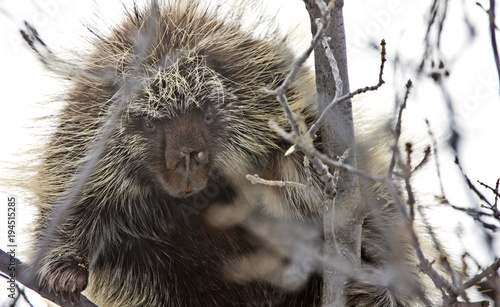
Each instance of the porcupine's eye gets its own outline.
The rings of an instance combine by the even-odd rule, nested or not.
[[[209,111],[205,114],[205,118],[204,119],[207,124],[210,124],[212,122],[213,118],[212,112],[210,111]]]
[[[204,117],[205,123],[209,124],[213,122],[214,118],[214,111],[209,109],[210,110],[207,110]]]
[[[156,127],[154,122],[150,119],[146,118],[142,118],[144,119],[142,120],[144,129],[149,132],[154,132]]]

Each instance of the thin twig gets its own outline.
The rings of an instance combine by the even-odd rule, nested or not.
[[[312,146],[312,138],[302,132],[299,126],[300,118],[293,113],[285,95],[286,90],[290,87],[301,67],[306,60],[319,43],[324,34],[325,29],[328,28],[331,18],[331,12],[335,6],[337,0],[332,0],[326,8],[318,4],[319,7],[322,12],[322,16],[318,26],[318,29],[309,47],[295,62],[291,70],[281,85],[277,88],[273,90],[265,89],[261,89],[265,92],[272,95],[275,95],[282,108],[283,108],[287,119],[291,126],[294,138],[299,140],[300,143],[306,143]],[[308,156],[309,159],[314,168],[325,185],[324,192],[325,190],[326,203],[330,203],[334,196],[334,188],[332,184],[332,175],[328,172],[328,168],[319,160],[312,156]],[[301,127],[305,127],[304,123]],[[291,142],[294,144],[297,142]]]
[[[429,160],[431,152],[431,146],[427,146],[424,150],[424,156],[420,162],[413,168],[412,172],[415,172],[425,165]]]
[[[493,212],[493,216],[497,219],[500,220],[500,211],[498,207],[498,200],[500,197],[499,188],[500,184],[500,180],[499,178],[496,182],[496,184],[495,188],[493,188],[486,184],[478,180],[478,183],[484,187],[490,190],[494,193],[495,197],[495,201],[494,204],[487,207],[485,205],[484,207],[492,211]]]
[[[430,37],[432,25],[434,24],[437,16],[438,8],[438,0],[433,0],[433,2],[430,9],[430,17],[429,17],[427,26],[426,33],[424,40],[425,44],[424,50],[424,54],[422,58],[422,60],[419,66],[418,73],[419,74],[423,71],[424,65],[426,60],[428,59],[430,51]]]
[[[463,292],[445,278],[433,268],[432,263],[427,260],[423,252],[414,228],[414,206],[416,202],[410,180],[411,174],[411,155],[412,151],[411,146],[407,146],[407,153],[408,157],[406,165],[400,161],[400,155],[398,147],[399,139],[401,134],[402,118],[403,111],[406,106],[410,90],[412,86],[411,79],[406,84],[406,91],[404,99],[399,109],[396,126],[394,133],[395,143],[393,147],[393,153],[389,167],[385,179],[385,184],[389,192],[397,205],[409,232],[410,238],[410,242],[417,256],[419,263],[419,267],[421,271],[430,277],[437,289],[441,290],[444,301],[453,301]],[[403,176],[408,197],[409,213],[400,198],[392,178],[393,177],[394,169],[397,164],[401,166],[403,170]]]
[[[461,291],[447,280],[433,268],[432,263],[427,260],[423,252],[413,226],[413,224],[406,210],[405,206],[399,197],[397,190],[392,179],[387,175],[385,179],[385,184],[388,190],[401,212],[403,219],[407,224],[407,228],[410,235],[410,243],[411,243],[419,261],[419,269],[430,277],[436,287],[441,290],[444,296],[450,295],[457,297]]]
[[[285,187],[289,187],[300,188],[303,189],[308,187],[304,184],[299,183],[290,181],[267,180],[261,178],[256,174],[254,175],[246,174],[246,179],[250,181],[253,184],[260,184],[270,186]]]
[[[455,154],[458,155],[458,144],[460,136],[458,132],[455,118],[455,114],[454,107],[455,103],[453,102],[450,94],[441,76],[437,81],[441,90],[444,100],[445,100],[448,112],[448,118],[450,122],[449,127],[450,125],[451,134],[450,138],[449,143]]]
[[[413,224],[415,217],[415,206],[416,202],[415,197],[413,192],[413,188],[410,182],[412,173],[411,170],[411,160],[412,148],[411,143],[407,143],[406,149],[408,158],[407,159],[407,164],[403,167],[404,173],[404,177],[405,185],[408,197],[407,203],[410,209],[410,222]]]
[[[495,0],[490,0],[490,8],[487,10],[478,2],[475,3],[479,6],[488,14],[489,20],[490,37],[493,51],[494,58],[497,70],[498,77],[500,83],[500,59],[497,45],[496,36],[496,30],[498,29],[496,25],[495,18]]]
[[[392,172],[390,168],[385,179],[385,184],[389,192],[397,205],[409,232],[410,236],[410,242],[416,253],[419,263],[419,267],[421,271],[429,276],[436,287],[442,291],[443,297],[447,297],[447,293],[457,298],[459,292],[456,286],[450,283],[433,268],[432,264],[426,258],[423,252],[417,236],[414,229],[414,211],[415,199],[410,181],[411,172],[407,171],[404,172],[405,185],[408,197],[408,204],[410,208],[410,214],[408,214],[406,207],[400,199],[396,188],[392,179]],[[398,122],[395,135],[397,145],[400,134],[400,128],[402,115],[402,111],[406,103],[404,102],[401,106],[398,118]],[[396,159],[397,154],[394,152],[398,151],[396,145],[393,149],[393,159]],[[407,94],[408,94],[411,84],[407,84]],[[394,161],[390,167],[394,167],[396,163]],[[406,168],[411,169],[408,165]],[[407,154],[411,154],[410,150]]]
[[[311,127],[308,132],[310,136],[314,136],[327,117],[328,112],[333,109],[335,105],[348,101],[355,96],[369,91],[374,91],[381,87],[385,82],[382,77],[383,75],[384,66],[386,61],[386,51],[385,47],[386,45],[385,40],[381,40],[381,63],[379,75],[379,80],[377,84],[373,86],[369,86],[362,88],[360,88],[350,93],[334,99],[322,112],[319,117],[316,121]]]
[[[445,196],[441,173],[441,169],[440,165],[438,152],[437,141],[435,136],[431,128],[430,123],[428,119],[424,119],[428,129],[428,133],[431,139],[433,148],[435,165],[436,165],[436,169],[440,187],[441,195]]]
[[[348,164],[340,163],[330,158],[326,155],[317,150],[312,144],[306,144],[299,138],[295,135],[287,132],[279,127],[275,122],[270,121],[269,126],[284,139],[292,144],[297,144],[301,149],[308,157],[311,161],[311,157],[316,157],[325,164],[332,168],[339,168],[359,176],[366,179],[377,182],[383,182],[385,177],[370,175]]]
[[[438,49],[440,49],[441,43],[441,39],[444,26],[444,23],[446,19],[448,11],[448,7],[449,1],[447,0],[443,0],[445,1],[441,1],[444,3],[442,11],[442,13],[440,16],[440,20],[438,21],[437,38],[436,45]]]
[[[471,190],[483,201],[487,203],[491,208],[492,206],[492,205],[484,195],[476,188],[472,182],[465,173],[461,165],[458,157],[455,157],[455,162],[462,174],[462,175],[466,181],[466,182]]]
[[[331,1],[322,16],[322,22],[319,23],[318,30],[308,48],[294,63],[291,70],[286,77],[282,84],[277,88],[273,90],[267,89],[260,89],[265,93],[276,96],[278,101],[285,112],[285,115],[291,126],[292,130],[298,133],[298,128],[296,122],[295,116],[286,98],[285,93],[291,85],[296,76],[300,70],[301,66],[303,65],[314,49],[319,43],[324,34],[325,29],[327,28],[331,20],[330,13],[334,7],[336,1]]]
[[[500,179],[498,179],[496,183],[496,187],[494,188],[491,187],[485,183],[482,182],[478,180],[477,182],[484,187],[490,190],[497,196],[499,196],[499,189]]]
[[[402,119],[403,110],[406,108],[407,102],[411,88],[412,88],[412,84],[411,80],[408,80],[406,86],[406,90],[403,102],[400,107],[394,132],[395,136],[394,135],[395,143],[393,146],[393,152],[390,163],[388,171],[388,177],[392,177],[398,156],[399,156],[399,151],[398,146],[401,133]]]
[[[483,279],[494,274],[499,270],[500,266],[500,258],[499,258],[492,264],[487,268],[480,273],[475,276],[471,278],[466,282],[462,284],[461,289],[462,291],[476,285]]]

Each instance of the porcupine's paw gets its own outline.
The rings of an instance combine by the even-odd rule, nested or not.
[[[54,293],[59,296],[65,301],[69,301],[72,303],[80,302],[81,292],[88,286],[88,270],[82,265],[77,264],[73,262],[58,262],[43,266],[43,270],[39,274],[39,282],[41,289],[43,289]]]

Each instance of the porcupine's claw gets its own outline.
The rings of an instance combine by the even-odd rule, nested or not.
[[[50,271],[50,275],[46,276],[42,273],[40,275],[40,288],[56,294],[58,296],[65,302],[71,302],[72,305],[80,302],[81,292],[87,287],[88,281],[88,272],[86,268],[72,263],[66,262],[62,264],[53,264],[48,270]]]

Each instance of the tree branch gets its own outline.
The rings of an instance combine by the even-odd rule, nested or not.
[[[500,259],[497,259],[496,261],[487,268],[480,273],[470,279],[466,282],[462,284],[461,289],[462,290],[464,290],[476,285],[483,279],[487,277],[492,275],[499,270],[500,266]]]
[[[363,88],[360,88],[354,91],[342,96],[336,95],[334,99],[330,103],[323,111],[318,118],[314,124],[310,128],[308,133],[312,136],[317,132],[327,117],[328,113],[335,108],[337,104],[341,104],[349,101],[355,96],[370,91],[374,91],[381,87],[385,82],[382,77],[384,69],[385,62],[387,61],[386,56],[386,43],[383,39],[380,44],[382,48],[381,49],[381,63],[379,75],[379,82],[375,85],[371,86],[367,86]]]
[[[475,3],[482,8],[488,15],[489,19],[489,24],[490,36],[492,47],[495,62],[497,70],[497,74],[499,79],[499,84],[500,82],[500,59],[497,45],[496,36],[496,30],[499,28],[496,26],[495,17],[495,0],[490,0],[490,8],[487,10],[478,2]]]
[[[303,189],[308,187],[304,184],[302,184],[297,182],[285,181],[271,180],[267,180],[260,178],[257,174],[253,175],[246,175],[246,179],[250,181],[253,184],[260,184],[269,186],[286,187],[286,186]]]

